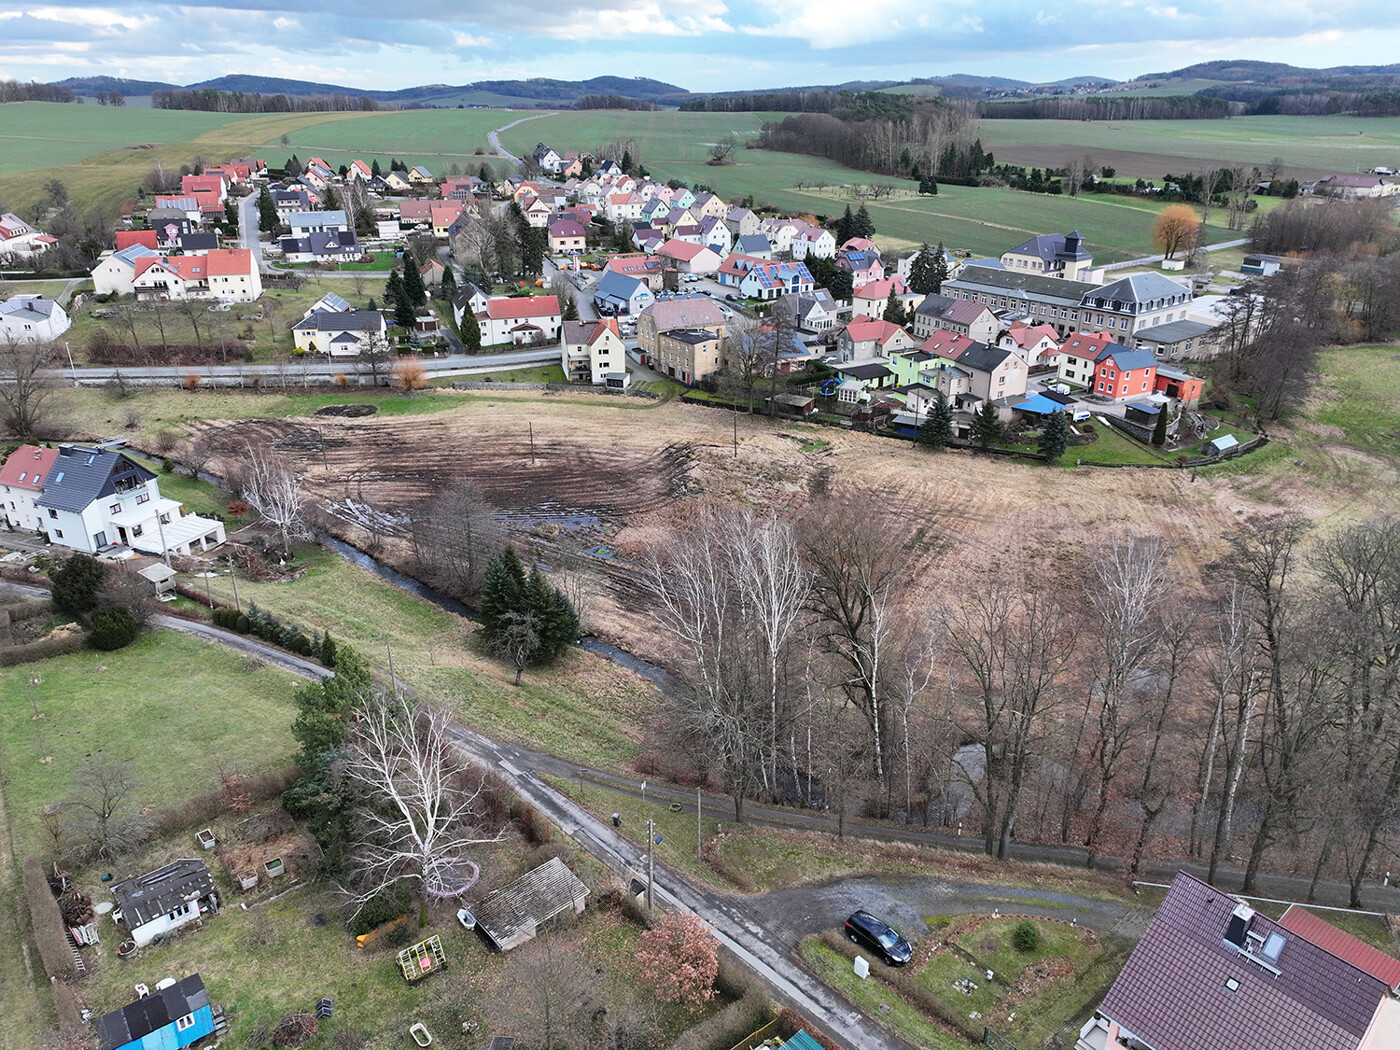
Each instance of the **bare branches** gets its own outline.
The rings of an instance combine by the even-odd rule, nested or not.
[[[0,421],[10,432],[29,440],[37,436],[48,416],[48,403],[54,387],[47,371],[55,359],[55,348],[49,343],[0,343],[0,405],[5,415]]]
[[[308,500],[304,493],[299,476],[282,457],[266,449],[249,445],[246,449],[238,473],[238,482],[242,497],[276,531],[280,544],[285,551],[293,541],[310,537],[312,532],[308,516]]]
[[[464,761],[452,742],[450,717],[439,708],[425,704],[413,705],[398,697],[382,699],[361,711],[345,768],[346,777],[362,791],[366,803],[357,810],[361,839],[355,854],[355,867],[362,889],[355,901],[360,906],[385,888],[400,883],[413,887],[420,897],[435,891],[447,873],[475,867],[468,857],[474,846],[500,839],[482,828],[478,811],[484,782],[478,778],[474,784],[462,776]]]

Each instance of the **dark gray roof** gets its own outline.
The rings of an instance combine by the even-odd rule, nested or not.
[[[741,254],[757,254],[771,251],[771,245],[766,236],[759,234],[751,234],[739,237],[736,247],[736,251]]]
[[[1014,355],[1011,351],[979,342],[974,342],[958,356],[957,363],[961,367],[990,373]]]
[[[328,257],[359,253],[359,245],[354,231],[318,230],[301,237],[289,236],[280,239],[279,246],[284,254],[307,253]]]
[[[1186,302],[1191,300],[1191,292],[1189,288],[1176,281],[1154,272],[1131,275],[1093,289],[1084,295],[1083,305],[1092,305],[1091,301],[1109,303],[1115,301],[1140,307],[1158,300],[1167,300],[1184,296]]]
[[[1098,289],[1095,285],[1029,273],[1025,273],[968,264],[956,278],[944,283],[944,289],[952,287],[966,290],[1015,295],[1024,298],[1039,300],[1051,300],[1069,305],[1078,305],[1085,295]]]
[[[1109,343],[1096,355],[1096,362],[1103,362],[1111,357],[1120,370],[1127,371],[1155,366],[1157,362],[1155,357],[1151,351],[1144,349],[1134,349],[1115,343]]]
[[[181,250],[187,252],[198,252],[216,250],[219,246],[219,238],[217,233],[188,232],[180,234],[178,238],[178,244]]]
[[[1386,984],[1291,932],[1261,913],[1237,912],[1237,900],[1184,872],[1177,874],[1166,897],[1101,1006],[1099,1011],[1155,1050],[1239,1050],[1243,1047],[1267,1047],[1271,1050],[1355,1050],[1387,994]],[[1275,963],[1267,969],[1258,951],[1245,952],[1224,938],[1235,914],[1241,914],[1240,940],[1255,945],[1245,932],[1266,938],[1275,932],[1286,938]]]
[[[153,919],[180,907],[187,902],[201,898],[213,892],[214,886],[209,870],[202,861],[194,858],[184,858],[141,876],[128,879],[114,886],[111,891],[122,914],[125,925],[133,931]]]
[[[166,1027],[185,1016],[210,1005],[210,1001],[200,975],[196,974],[180,980],[176,984],[143,997],[120,1009],[97,1018],[95,1022],[99,1050],[113,1050],[139,1040]]]
[[[41,507],[80,513],[95,500],[116,493],[120,484],[123,490],[143,485],[157,476],[119,451],[90,446],[62,445],[45,481],[42,493],[34,502]]]
[[[1134,334],[1136,339],[1168,344],[1205,335],[1213,330],[1212,326],[1196,321],[1181,320],[1140,330]]]
[[[857,380],[868,380],[882,378],[893,374],[888,368],[877,363],[866,363],[854,365],[839,365],[836,370]]]
[[[1038,235],[1012,249],[1007,254],[1034,255],[1049,265],[1058,260],[1087,260],[1092,257],[1083,247],[1083,237],[1077,230],[1067,235]]]
[[[378,332],[384,329],[383,316],[377,311],[336,311],[318,310],[292,327],[297,330],[313,329],[318,332],[327,331],[361,331]]]
[[[675,339],[692,345],[696,345],[714,340],[720,337],[716,331],[709,329],[681,329],[669,329],[662,334],[667,337]]]

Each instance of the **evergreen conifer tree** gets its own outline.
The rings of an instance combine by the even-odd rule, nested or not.
[[[834,226],[835,237],[838,247],[854,236],[853,231],[854,219],[851,209],[848,203],[841,218],[837,220]]]
[[[865,205],[861,204],[854,217],[851,228],[851,236],[868,239],[872,237],[876,231],[875,226]]]
[[[952,437],[953,412],[952,407],[945,393],[941,389],[936,391],[933,404],[925,421],[920,429],[919,441],[932,448],[942,449],[947,447]]]
[[[415,308],[423,306],[427,301],[427,292],[420,271],[412,254],[406,252],[403,261],[403,290],[410,304]]]
[[[934,256],[926,241],[911,263],[908,285],[911,291],[923,295],[927,295],[938,291],[938,287],[934,277]]]
[[[902,326],[905,322],[905,310],[895,291],[892,287],[883,312],[883,320]]]
[[[471,354],[479,353],[482,347],[480,324],[472,310],[468,307],[464,310],[459,328],[459,335],[466,353]]]
[[[264,232],[271,232],[276,229],[280,221],[275,204],[272,199],[270,192],[266,184],[261,187],[258,199],[259,229]]]
[[[1169,411],[1163,406],[1158,414],[1151,440],[1152,445],[1160,447],[1166,443],[1169,418]]]
[[[1070,434],[1068,423],[1063,412],[1058,411],[1051,414],[1046,421],[1041,433],[1038,445],[1040,451],[1049,463],[1057,463],[1067,451]]]
[[[971,437],[981,449],[986,449],[1000,440],[1003,434],[1003,428],[994,404],[990,399],[986,399],[974,415],[971,430]]]
[[[527,611],[525,603],[527,578],[523,565],[513,547],[508,545],[488,560],[484,573],[478,612],[488,644],[498,638],[506,623],[505,613]]]

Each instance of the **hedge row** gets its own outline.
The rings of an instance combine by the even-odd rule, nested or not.
[[[221,788],[186,799],[175,805],[156,812],[152,831],[158,838],[209,823],[228,812],[228,797]],[[238,789],[240,794],[246,794],[253,805],[278,797],[296,781],[299,774],[295,766],[287,766],[251,776],[239,782]]]
[[[244,634],[250,634],[302,656],[319,658],[321,645],[320,634],[310,637],[297,625],[284,623],[275,616],[260,609],[253,602],[246,615],[228,607],[216,608],[212,614],[212,620],[215,625]]]
[[[730,1050],[773,1018],[773,1004],[761,982],[721,952],[716,986],[721,994],[731,1001],[707,1020],[687,1031],[671,1045],[670,1050]]]
[[[54,612],[54,605],[51,599],[44,599],[34,598],[4,605],[4,611],[8,613],[11,623],[18,623],[42,615]]]
[[[77,633],[54,637],[46,637],[22,645],[0,648],[0,667],[8,667],[81,651],[86,647],[87,639],[86,634]]]
[[[31,920],[31,928],[45,971],[50,978],[65,980],[76,975],[71,945],[58,904],[48,884],[44,866],[37,856],[28,856],[23,863],[23,888]]]

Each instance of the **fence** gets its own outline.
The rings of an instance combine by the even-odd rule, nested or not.
[[[779,1019],[774,1019],[735,1045],[731,1050],[755,1050],[768,1040],[777,1036],[780,1032]]]

